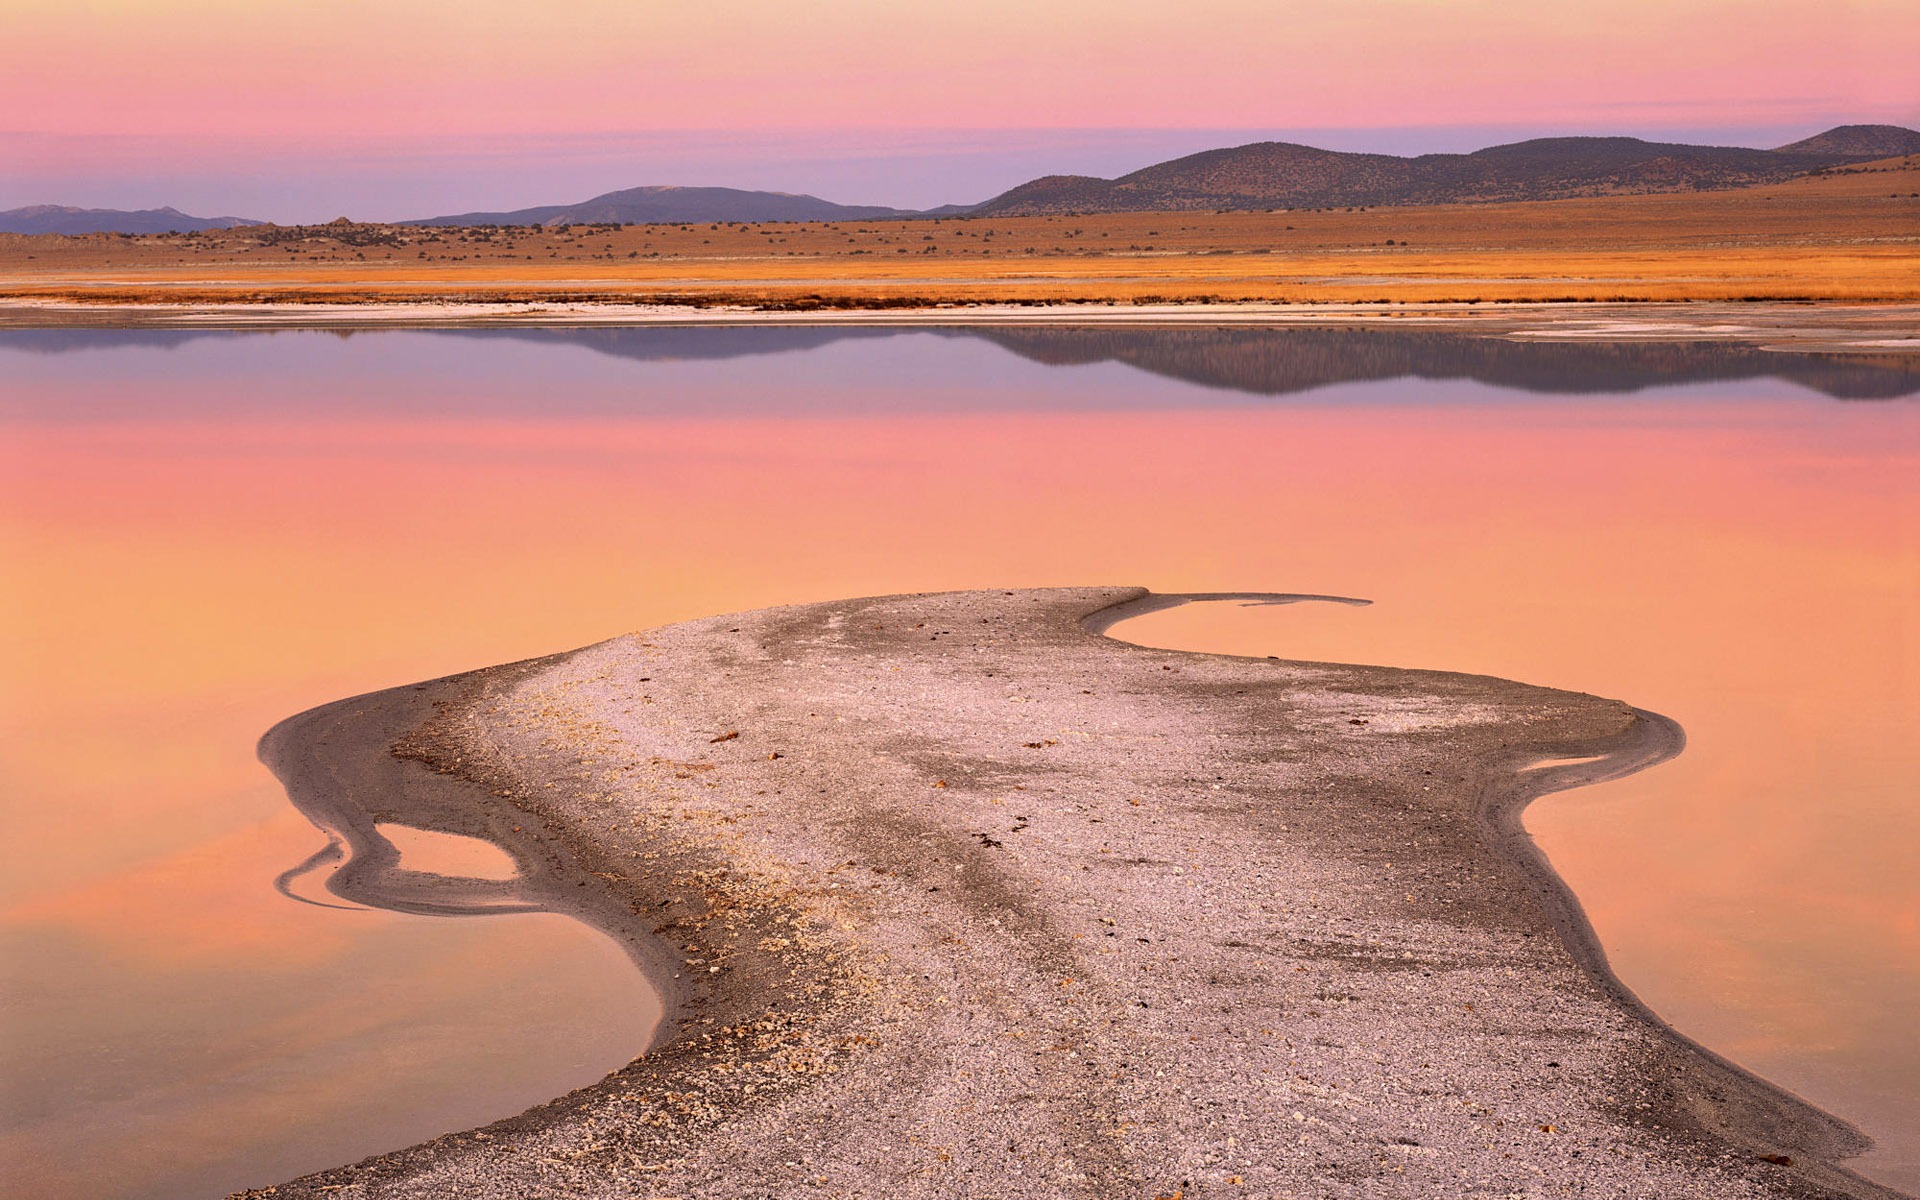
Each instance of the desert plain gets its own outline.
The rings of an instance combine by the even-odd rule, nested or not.
[[[1752,301],[1888,304],[1920,300],[1920,156],[1909,155],[1744,189],[1488,204],[771,223],[449,228],[338,222],[306,226],[254,226],[187,234],[0,235],[0,307],[281,304],[609,304],[798,311],[946,308],[989,305],[1335,304]]]

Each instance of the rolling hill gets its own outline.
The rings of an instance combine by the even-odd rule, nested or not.
[[[654,224],[723,221],[757,222],[774,221],[817,221],[911,216],[920,214],[884,207],[840,205],[808,195],[714,187],[645,186],[606,193],[579,203],[496,212],[473,212],[408,221],[401,224],[429,226],[613,224]]]
[[[1265,142],[1203,152],[1150,166],[1114,180],[1085,176],[1047,176],[1016,187],[970,210],[971,215],[1010,216],[1070,212],[1177,211],[1290,207],[1295,208],[1544,200],[1619,194],[1723,189],[1776,182],[1826,167],[1906,153],[1900,146],[1920,145],[1920,133],[1894,126],[1842,126],[1789,146],[1771,150],[1649,142],[1629,137],[1571,137],[1536,139],[1463,154],[1434,154],[1411,157],[1331,151],[1292,143]]]
[[[145,210],[92,209],[55,205],[37,205],[0,211],[0,233],[33,234],[141,233],[186,232],[264,224],[260,221],[234,217],[196,218],[169,207]]]
[[[1834,155],[1867,159],[1875,159],[1920,153],[1920,131],[1892,125],[1844,125],[1775,149],[1775,153]]]
[[[1628,137],[1564,137],[1533,139],[1462,154],[1393,155],[1334,151],[1288,142],[1267,142],[1210,150],[1147,166],[1115,179],[1076,175],[1044,175],[976,205],[948,205],[924,211],[834,203],[811,195],[717,187],[645,186],[609,192],[577,203],[433,216],[393,224],[420,226],[535,226],[801,222],[971,216],[1028,216],[1079,213],[1337,208],[1570,199],[1615,195],[1719,190],[1774,183],[1830,168],[1920,152],[1920,131],[1889,125],[1844,125],[1774,149],[1659,143]],[[184,232],[263,223],[236,217],[196,218],[170,208],[128,212],[43,205],[0,212],[0,233],[45,234]]]

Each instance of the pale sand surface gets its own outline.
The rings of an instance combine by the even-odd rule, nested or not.
[[[1681,748],[1677,726],[1622,703],[1477,676],[1167,652],[1120,643],[1093,630],[1159,598],[1128,587],[888,597],[776,609],[674,625],[555,657],[343,701],[276,726],[262,751],[303,809],[347,832],[387,821],[496,841],[520,864],[512,880],[434,893],[375,855],[344,872],[348,893],[435,909],[520,903],[572,912],[622,937],[668,996],[668,1025],[649,1055],[603,1082],[509,1121],[280,1186],[275,1196],[1420,1197],[1442,1196],[1892,1196],[1835,1164],[1865,1142],[1847,1126],[1696,1047],[1660,1024],[1608,973],[1576,904],[1520,830],[1518,812],[1535,796],[1651,766]]]

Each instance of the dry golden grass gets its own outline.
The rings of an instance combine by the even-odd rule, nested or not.
[[[0,297],[123,302],[340,302],[593,300],[818,307],[1013,302],[1731,300],[1920,301],[1920,155],[1781,184],[1735,191],[1492,205],[775,224],[715,224],[492,231],[363,226],[264,231],[244,229],[196,235],[0,237]]]

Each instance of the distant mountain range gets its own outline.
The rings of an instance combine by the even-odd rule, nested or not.
[[[1780,181],[1822,168],[1920,152],[1920,131],[1885,125],[1847,125],[1773,150],[1700,146],[1617,137],[1546,138],[1498,146],[1467,154],[1436,154],[1411,157],[1332,151],[1288,143],[1267,142],[1205,152],[1159,163],[1114,180],[1083,176],[1047,176],[1018,186],[981,204],[917,211],[835,204],[815,197],[720,188],[645,187],[606,194],[581,203],[439,217],[412,223],[438,225],[850,220],[964,215],[1002,216],[1073,212],[1169,211],[1538,200],[1598,195],[1720,189]]]
[[[0,211],[0,233],[32,234],[143,233],[186,232],[266,224],[261,221],[235,217],[197,218],[170,207],[144,210],[91,209],[54,205],[37,205]]]
[[[1434,154],[1411,157],[1329,151],[1290,143],[1267,142],[1204,152],[1150,166],[1117,179],[1051,175],[1016,187],[970,210],[972,215],[1023,215],[1066,212],[1174,211],[1287,207],[1370,206],[1563,199],[1586,196],[1723,189],[1780,181],[1826,167],[1920,152],[1920,132],[1895,126],[1843,126],[1790,145],[1769,150],[1649,142],[1627,137],[1575,137],[1536,139],[1463,154]]]
[[[1035,179],[979,204],[916,210],[838,204],[809,195],[715,187],[646,186],[610,192],[579,203],[435,216],[396,224],[439,226],[821,221],[1139,211],[1233,210],[1543,200],[1590,196],[1725,189],[1780,181],[1826,168],[1920,152],[1920,131],[1892,125],[1843,125],[1772,150],[1650,142],[1628,137],[1570,137],[1535,139],[1462,154],[1433,154],[1410,157],[1325,150],[1291,143],[1265,142],[1203,152],[1149,166],[1116,179],[1061,174]],[[133,212],[38,206],[0,213],[0,232],[51,233],[190,231],[261,223],[240,218],[194,218],[169,208]]]

